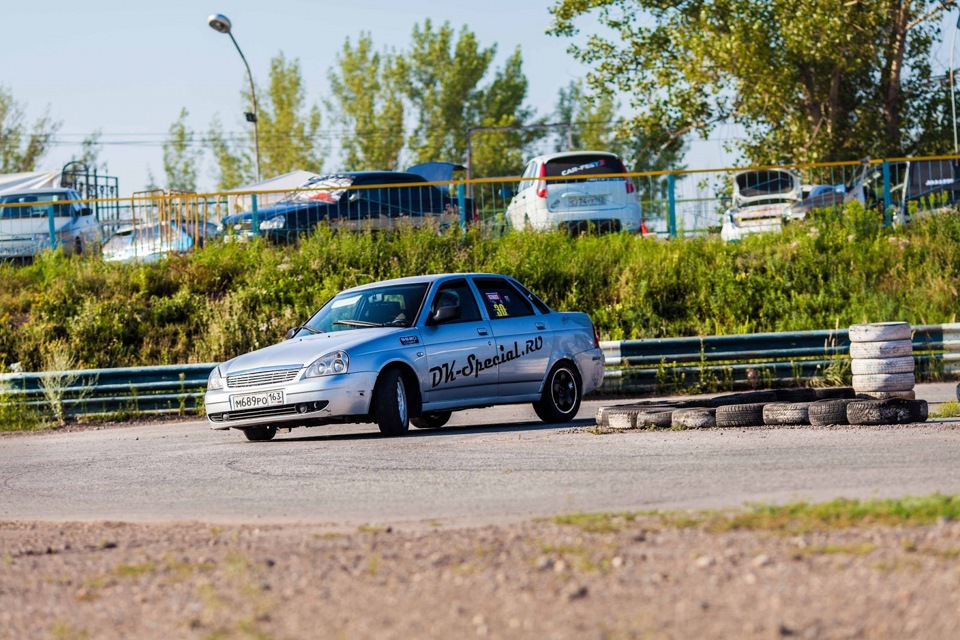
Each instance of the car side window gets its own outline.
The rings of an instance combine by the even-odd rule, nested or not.
[[[481,298],[486,308],[489,318],[493,320],[534,315],[533,308],[528,300],[503,278],[478,278],[474,281],[481,294]]]
[[[455,304],[459,307],[460,313],[459,318],[443,322],[447,324],[461,322],[474,322],[482,320],[481,315],[473,293],[464,278],[443,283],[434,297],[431,309],[431,316],[442,304]]]
[[[518,191],[521,191],[532,186],[533,182],[530,178],[534,176],[536,166],[536,162],[529,162],[524,169],[521,180],[518,186]]]

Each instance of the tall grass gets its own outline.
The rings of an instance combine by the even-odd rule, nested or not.
[[[20,362],[23,370],[40,370],[47,345],[56,341],[75,357],[80,368],[218,361],[279,340],[287,328],[305,320],[319,305],[342,288],[381,279],[436,272],[483,271],[513,274],[557,309],[589,312],[604,340],[821,329],[868,321],[904,320],[917,325],[956,321],[960,262],[960,216],[938,215],[919,218],[905,227],[884,229],[874,214],[853,203],[841,212],[826,212],[787,227],[783,233],[752,236],[737,244],[726,244],[714,237],[662,241],[625,235],[570,237],[560,233],[517,232],[493,239],[451,230],[405,228],[390,234],[335,234],[323,229],[294,246],[274,246],[266,242],[212,243],[191,255],[146,265],[101,263],[98,259],[45,254],[29,267],[0,265],[0,365]]]

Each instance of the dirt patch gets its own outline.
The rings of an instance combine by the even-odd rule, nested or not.
[[[617,523],[602,533],[545,521],[498,527],[448,529],[428,524],[398,531],[375,527],[346,530],[314,526],[215,526],[200,524],[145,525],[110,523],[0,523],[0,637],[7,638],[428,638],[960,638],[960,521],[908,528],[877,527],[825,531],[786,536],[769,532],[712,532],[699,528],[665,528],[652,518]]]

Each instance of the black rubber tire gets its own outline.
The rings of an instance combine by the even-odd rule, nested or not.
[[[849,326],[848,335],[851,342],[874,342],[912,339],[912,328],[910,324],[906,322],[883,322],[881,323],[857,324]]]
[[[409,412],[410,400],[402,374],[398,369],[392,368],[381,373],[374,390],[372,402],[372,412],[380,430],[384,435],[397,436],[406,433],[409,429]]]
[[[850,403],[847,407],[847,417],[850,425],[886,425],[925,422],[928,414],[927,401],[898,398],[889,398],[882,400],[858,400]]]
[[[798,388],[787,388],[775,390],[777,402],[811,402],[817,400],[815,388],[800,387]]]
[[[689,429],[708,428],[716,426],[716,408],[690,408],[677,410],[672,413],[671,422],[672,427]]]
[[[763,414],[764,424],[769,425],[804,425],[809,424],[809,408],[810,402],[778,402],[766,404],[763,409]]]
[[[671,403],[656,404],[644,403],[634,403],[636,404],[615,405],[611,406],[601,407],[597,410],[596,422],[598,426],[609,426],[609,417],[612,415],[621,415],[629,412],[635,415],[651,412],[670,412],[679,408]]]
[[[274,426],[270,426],[266,427],[253,427],[243,428],[242,430],[247,440],[251,441],[260,442],[272,440],[275,436],[277,432],[277,428]]]
[[[810,404],[808,412],[809,423],[815,426],[838,425],[849,425],[847,417],[847,407],[849,403],[856,401],[854,398],[838,398],[821,400]]]
[[[740,405],[762,403],[778,401],[777,392],[769,389],[764,391],[757,391],[734,393],[713,397],[710,402],[711,406],[718,407],[728,405]]]
[[[426,413],[411,419],[412,424],[419,429],[435,429],[443,427],[449,420],[452,414],[450,411],[439,411]]]
[[[852,399],[856,397],[856,393],[853,387],[825,387],[823,388],[816,388],[814,389],[817,400],[834,399]]]
[[[912,400],[916,399],[916,394],[914,390],[906,390],[908,391],[865,392],[857,395],[857,399],[868,400],[876,399],[879,400],[893,398],[909,399]]]
[[[736,404],[720,406],[716,410],[715,419],[717,427],[737,427],[760,426],[764,425],[763,413],[763,409],[766,403],[754,403]]]
[[[540,400],[533,403],[533,407],[538,416],[544,422],[552,424],[566,422],[574,419],[580,407],[582,396],[582,382],[577,368],[570,361],[562,361],[554,365],[547,377]]]

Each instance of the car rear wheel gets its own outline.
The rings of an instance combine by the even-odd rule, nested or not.
[[[401,435],[409,430],[409,397],[403,377],[400,371],[396,369],[387,369],[380,377],[374,390],[373,403],[373,409],[374,417],[382,433],[390,436]]]
[[[449,420],[451,416],[451,411],[441,411],[439,412],[433,412],[425,413],[418,417],[411,419],[411,423],[416,427],[420,429],[435,429],[444,426]]]
[[[582,392],[582,385],[578,371],[572,363],[565,361],[556,364],[548,376],[542,394],[541,399],[533,404],[534,410],[543,421],[549,423],[558,423],[572,420],[576,415],[580,407]]]
[[[275,426],[269,426],[267,427],[251,427],[242,429],[243,432],[247,440],[252,441],[268,441],[273,439],[276,434],[277,430]]]

